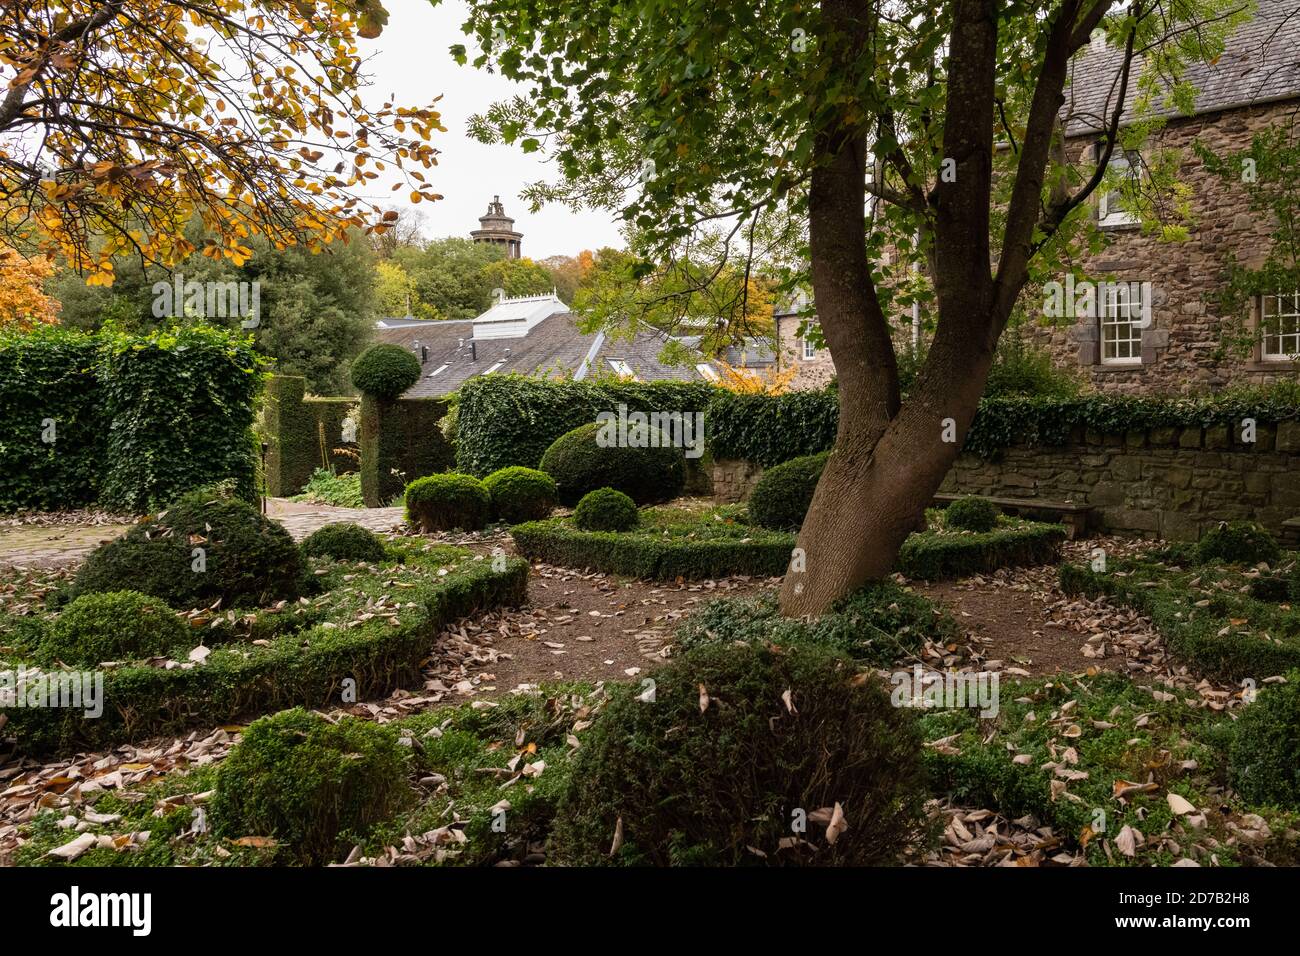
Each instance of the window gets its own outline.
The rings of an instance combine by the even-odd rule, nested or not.
[[[802,345],[802,353],[804,361],[812,360],[815,356],[817,350],[815,344],[810,340],[804,339]]]
[[[719,381],[720,377],[716,371],[708,364],[702,363],[695,366],[698,373],[705,379],[710,382],[715,383]]]
[[[1300,291],[1289,293],[1263,295],[1260,304],[1261,360],[1277,362],[1288,361],[1300,354]]]
[[[503,360],[495,363],[486,370],[483,374],[488,375],[492,374],[502,367],[505,364]]]
[[[1098,224],[1103,227],[1135,224],[1140,220],[1124,208],[1119,190],[1099,191],[1098,208]],[[1137,174],[1136,169],[1136,157],[1130,154],[1113,154],[1108,165],[1108,170],[1116,171],[1123,177],[1135,178]],[[1097,148],[1099,156],[1102,148],[1099,144]]]
[[[1099,305],[1101,329],[1101,363],[1106,364],[1128,364],[1141,362],[1141,336],[1143,325],[1143,299],[1145,287],[1123,282],[1103,284],[1099,290]]]
[[[432,378],[440,374],[446,370],[450,366],[447,364],[443,364],[436,369],[427,376],[428,378]]]
[[[608,361],[615,373],[622,379],[634,381],[638,381],[635,371],[627,362],[621,359],[612,359]]]

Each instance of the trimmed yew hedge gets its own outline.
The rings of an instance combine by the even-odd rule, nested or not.
[[[21,752],[39,754],[96,748],[154,735],[177,732],[191,725],[225,723],[251,713],[267,713],[295,706],[318,708],[338,700],[344,678],[355,680],[357,699],[380,696],[420,679],[421,662],[429,656],[431,636],[455,620],[493,607],[522,604],[526,596],[527,562],[511,557],[504,571],[495,572],[488,561],[467,562],[441,577],[432,574],[401,594],[403,606],[394,620],[377,615],[353,627],[323,622],[272,637],[264,647],[249,643],[227,644],[213,649],[205,662],[187,669],[168,669],[132,664],[104,672],[102,717],[88,720],[81,709],[11,707],[1,711],[9,718],[3,733],[16,735]]]
[[[595,569],[605,572],[655,580],[695,580],[740,575],[767,577],[783,575],[790,561],[795,539],[793,535],[754,529],[747,539],[723,539],[701,540],[633,532],[589,532],[578,530],[565,518],[516,525],[510,529],[519,553],[530,559],[562,567]]]
[[[993,572],[1001,568],[1053,564],[1060,560],[1060,548],[1067,535],[1065,528],[1054,524],[1024,522],[1019,524],[1003,525],[985,533],[956,533],[940,531],[928,531],[910,535],[899,551],[896,569],[909,578],[924,580],[943,580]]]

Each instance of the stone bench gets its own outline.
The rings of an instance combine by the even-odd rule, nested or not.
[[[1280,539],[1283,546],[1292,549],[1300,549],[1300,515],[1283,521],[1281,526]]]
[[[1086,535],[1090,525],[1093,509],[1091,505],[1032,498],[1010,498],[976,495],[938,494],[934,498],[935,506],[945,506],[963,497],[979,497],[992,503],[1005,513],[1033,519],[1055,521],[1066,525],[1069,539],[1073,540]]]

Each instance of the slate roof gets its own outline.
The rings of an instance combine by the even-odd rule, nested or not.
[[[610,360],[626,361],[641,381],[677,380],[696,381],[705,379],[693,366],[667,366],[657,358],[667,339],[662,333],[643,331],[630,338],[600,332],[583,334],[577,326],[577,315],[563,311],[542,320],[521,337],[474,339],[474,320],[443,320],[376,328],[376,340],[414,350],[419,355],[427,347],[421,378],[403,397],[438,397],[453,391],[470,378],[486,373],[567,374],[583,377],[597,369],[604,374],[614,373]]]
[[[1300,0],[1259,0],[1254,16],[1228,39],[1224,54],[1214,63],[1190,64],[1186,77],[1197,90],[1195,113],[1202,114],[1291,98],[1300,98]],[[1067,136],[1095,135],[1104,129],[1115,103],[1123,51],[1109,46],[1099,51],[1088,47],[1073,60],[1063,113]],[[1135,97],[1139,63],[1135,62],[1130,78],[1124,122]],[[1159,109],[1163,116],[1181,115],[1177,108]]]

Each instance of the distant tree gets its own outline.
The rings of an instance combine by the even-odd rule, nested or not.
[[[436,320],[444,317],[435,307],[423,301],[414,280],[396,260],[380,260],[375,265],[376,311],[381,316],[407,316],[428,320]]]
[[[487,284],[490,291],[501,288],[507,296],[538,295],[551,292],[556,287],[552,273],[542,265],[527,258],[519,259],[501,259],[490,263],[482,268],[480,275]]]
[[[554,256],[541,260],[540,264],[550,272],[557,294],[562,301],[571,305],[578,290],[585,282],[593,270],[595,257],[591,250],[584,250],[576,256]]]
[[[29,328],[37,324],[52,324],[58,322],[59,303],[44,292],[43,284],[55,270],[49,260],[41,256],[25,257],[12,248],[0,247],[0,327]]]

